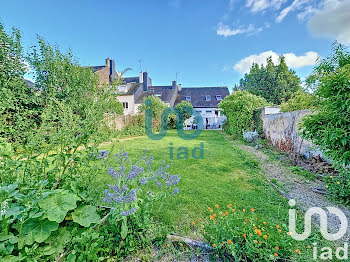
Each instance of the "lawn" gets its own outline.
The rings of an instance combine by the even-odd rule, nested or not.
[[[147,137],[142,137],[116,142],[111,145],[104,145],[103,149],[118,151],[122,148],[129,153],[130,158],[137,159],[145,149],[149,149],[149,155],[154,156],[154,166],[159,164],[164,160],[171,165],[169,169],[171,174],[178,174],[182,177],[179,185],[180,193],[169,200],[160,210],[155,211],[161,220],[174,227],[178,234],[194,237],[195,232],[190,229],[190,223],[207,215],[208,207],[212,207],[216,204],[226,207],[230,202],[236,210],[255,208],[256,213],[273,223],[288,224],[288,204],[265,180],[260,171],[258,162],[245,152],[233,145],[219,131],[204,131],[196,140],[181,140],[175,131],[168,131],[167,136],[161,140],[152,140]],[[200,143],[204,143],[204,159],[193,159],[191,152],[194,147],[199,147]],[[180,147],[187,147],[189,151],[188,159],[177,159],[177,153]],[[170,159],[170,146],[174,149],[173,159]]]

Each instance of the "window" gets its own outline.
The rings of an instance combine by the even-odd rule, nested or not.
[[[187,101],[191,101],[191,96],[186,96],[185,99]]]
[[[128,102],[123,102],[122,105],[123,103],[123,108],[126,109],[128,109]]]
[[[222,99],[221,95],[216,95],[216,99],[218,100],[222,100]]]
[[[219,111],[217,110],[215,110],[215,115],[218,116],[219,116]]]
[[[211,110],[207,110],[206,113],[212,113],[212,111]]]
[[[211,101],[211,96],[210,95],[206,95],[205,100],[206,101]]]

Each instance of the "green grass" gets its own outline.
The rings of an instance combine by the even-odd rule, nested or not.
[[[138,159],[146,148],[150,150],[148,154],[154,156],[153,165],[157,166],[164,160],[170,164],[169,173],[182,176],[179,185],[180,193],[170,199],[159,209],[154,210],[156,217],[173,228],[175,234],[201,240],[201,235],[191,227],[191,222],[207,216],[209,206],[213,208],[215,204],[226,207],[230,202],[236,210],[255,208],[257,216],[270,223],[288,226],[288,202],[270,185],[266,181],[262,174],[257,160],[231,143],[219,131],[205,131],[195,140],[183,140],[177,136],[176,131],[169,131],[164,139],[156,141],[145,137],[139,137],[128,140],[112,142],[113,144],[104,144],[103,149],[111,150],[116,152],[122,149],[128,152],[131,159]],[[199,146],[202,141],[204,145],[204,159],[194,160],[191,155],[192,148]],[[189,159],[176,159],[176,152],[179,147],[187,147],[189,151]],[[171,142],[174,149],[174,159],[170,159],[169,150]],[[103,181],[107,182],[108,178],[96,178],[99,184]],[[311,243],[314,239],[307,243],[301,243],[301,250]],[[311,249],[306,252],[312,253]]]

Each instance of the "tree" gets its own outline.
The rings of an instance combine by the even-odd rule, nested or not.
[[[262,97],[254,95],[246,91],[237,91],[232,94],[220,102],[219,107],[222,109],[223,113],[227,118],[227,122],[224,127],[227,132],[235,137],[239,138],[242,137],[243,133],[242,131],[250,131],[254,128],[253,117],[254,110],[268,105],[266,99]]]
[[[294,92],[300,90],[300,80],[298,76],[296,76],[295,71],[289,70],[285,62],[285,59],[282,55],[279,59],[279,64],[275,65],[272,60],[272,57],[268,57],[266,62],[266,66],[262,65],[259,68],[259,65],[255,63],[252,66],[249,73],[244,76],[240,81],[239,86],[235,86],[235,90],[247,91],[255,95],[263,97],[269,102],[276,104],[281,104],[281,103],[289,100]]]
[[[292,96],[288,101],[283,103],[280,105],[281,111],[282,112],[287,112],[305,109],[314,109],[318,107],[319,101],[318,97],[315,95],[302,90],[298,90],[300,91],[295,92]]]
[[[320,98],[320,104],[315,113],[306,117],[303,122],[303,129],[302,133],[305,138],[309,139],[314,143],[322,147],[328,155],[335,161],[339,161],[346,165],[350,164],[350,84],[350,54],[343,46],[335,44],[333,48],[333,54],[324,59],[320,60],[313,73],[308,79],[309,83],[313,83],[316,88],[316,93]]]
[[[182,101],[176,105],[175,108],[176,109],[182,114],[183,118],[183,122],[188,119],[192,116],[193,107],[191,103],[188,101]],[[177,126],[177,118],[176,114],[170,114],[168,117],[168,127],[175,129]]]
[[[13,29],[11,34],[6,34],[3,26],[0,22],[0,105],[0,136],[5,138],[10,142],[23,142],[29,133],[33,131],[40,123],[39,117],[41,110],[41,103],[34,90],[29,88],[23,77],[24,76],[26,67],[24,61],[25,61],[22,53],[21,38],[20,32],[16,29]]]

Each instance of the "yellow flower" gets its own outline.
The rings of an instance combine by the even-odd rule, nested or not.
[[[296,249],[295,252],[299,254],[301,253],[299,249]]]
[[[328,188],[330,186],[327,185],[324,187]]]
[[[308,245],[308,249],[311,249],[311,247],[312,246]]]
[[[330,178],[333,178],[333,176],[330,176]]]
[[[339,180],[337,183],[338,184],[340,184]]]

